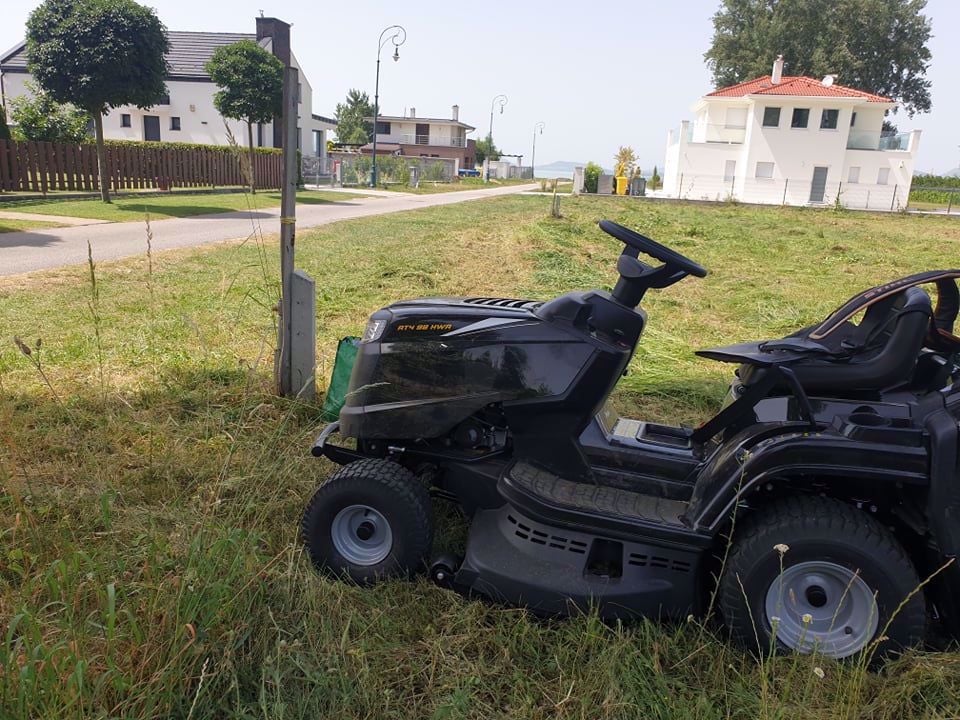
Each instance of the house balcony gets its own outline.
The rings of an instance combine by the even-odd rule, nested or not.
[[[846,145],[847,149],[881,151],[909,151],[912,132],[903,132],[899,133],[884,131],[851,131]]]
[[[377,143],[387,143],[407,145],[417,145],[441,147],[466,148],[469,141],[465,138],[408,134],[381,134],[377,133]]]
[[[743,144],[746,136],[746,127],[722,125],[718,124],[699,123],[695,122],[686,126],[687,135],[686,142],[699,143],[734,144]]]

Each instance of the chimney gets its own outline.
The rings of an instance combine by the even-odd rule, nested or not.
[[[412,118],[416,118],[416,112],[414,107],[411,107],[409,113],[409,117]]]
[[[780,84],[782,79],[783,65],[784,64],[782,55],[778,55],[773,66],[773,69],[771,79],[772,84],[776,85]]]
[[[455,104],[452,107],[452,119],[455,121],[459,121],[459,106]]]

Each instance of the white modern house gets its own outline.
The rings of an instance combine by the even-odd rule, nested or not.
[[[889,134],[882,129],[886,112],[897,106],[893,100],[835,83],[832,75],[819,80],[802,76],[783,76],[783,58],[778,56],[771,75],[716,90],[701,98],[692,108],[696,118],[668,134],[661,196],[691,199],[718,200],[734,199],[749,203],[811,205],[839,203],[847,207],[894,210],[906,207],[921,130]]]
[[[272,18],[257,18],[257,34],[169,31],[168,35],[170,50],[166,57],[170,69],[166,82],[167,94],[157,106],[144,110],[131,106],[114,107],[104,118],[104,134],[107,139],[124,140],[165,141],[222,145],[228,144],[228,135],[224,120],[213,105],[213,95],[218,89],[204,69],[216,48],[246,39],[254,40],[267,50],[273,51]],[[299,70],[299,145],[304,155],[325,157],[327,134],[336,128],[335,121],[313,113],[312,86],[294,56],[291,63]],[[27,66],[26,42],[22,41],[0,57],[0,92],[9,119],[11,99],[30,93],[32,78]],[[253,145],[263,147],[279,147],[279,136],[275,136],[272,122],[254,127]],[[226,124],[239,144],[247,146],[247,130],[244,122],[227,120]]]

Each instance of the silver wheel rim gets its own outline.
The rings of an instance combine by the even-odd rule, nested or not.
[[[357,504],[346,507],[337,513],[331,525],[331,539],[336,550],[346,560],[353,565],[370,566],[382,562],[391,551],[393,542],[390,524],[380,512],[369,506]]]
[[[765,606],[768,623],[777,640],[790,649],[803,653],[817,652],[832,658],[845,658],[862,650],[876,634],[878,623],[878,610],[874,593],[859,575],[846,567],[827,561],[810,561],[797,564],[785,569],[773,582],[766,593]]]

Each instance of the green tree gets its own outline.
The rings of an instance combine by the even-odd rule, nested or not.
[[[705,58],[718,88],[768,74],[777,55],[784,55],[786,74],[818,77],[835,73],[840,83],[898,100],[910,117],[931,108],[930,81],[925,79],[931,56],[928,46],[931,30],[930,20],[923,14],[927,0],[724,0],[713,18],[714,36]]]
[[[350,144],[364,144],[372,140],[373,129],[373,123],[363,118],[373,117],[374,109],[367,94],[356,89],[350,89],[347,95],[346,102],[337,104],[335,115],[337,126],[336,134],[339,142]]]
[[[662,180],[658,172],[657,166],[654,166],[652,172],[651,176],[648,182],[648,186],[651,190],[655,190],[660,188],[662,184]]]
[[[599,178],[603,171],[601,166],[591,161],[587,163],[584,172],[584,190],[588,193],[597,193]]]
[[[157,103],[165,93],[166,59],[169,46],[165,28],[152,9],[142,6],[131,0],[46,0],[30,14],[27,23],[28,67],[41,88],[57,102],[73,104],[89,113],[94,121],[102,201],[110,202],[103,136],[102,115],[111,108],[123,105],[132,105],[145,109]]]
[[[8,125],[7,125],[5,108],[0,104],[0,140],[11,140],[11,134]]]
[[[487,137],[476,142],[475,149],[475,160],[477,165],[482,165],[488,157],[492,161],[500,160],[501,152],[496,146],[489,133]]]
[[[87,112],[69,103],[65,104],[58,103],[47,93],[29,83],[27,87],[32,94],[19,96],[11,101],[11,116],[18,139],[54,142],[81,142],[87,137],[89,124],[91,119]]]
[[[248,147],[250,161],[249,165],[251,192],[255,192],[253,130],[253,123],[266,123],[282,115],[283,105],[282,96],[284,67],[279,59],[252,40],[242,40],[232,44],[217,48],[206,65],[206,69],[214,83],[220,88],[214,95],[214,105],[224,117],[246,122]]]

